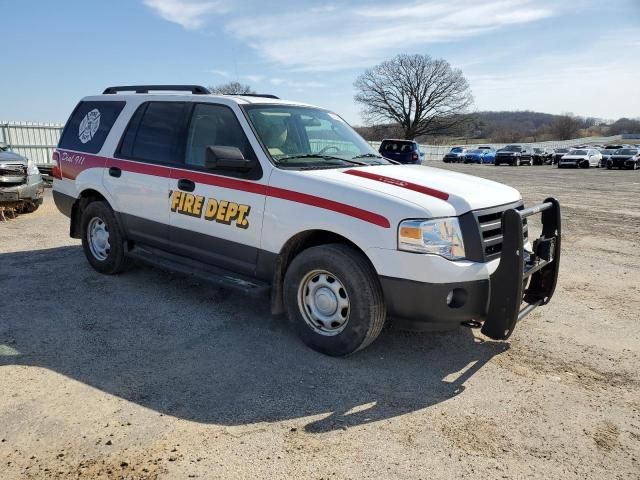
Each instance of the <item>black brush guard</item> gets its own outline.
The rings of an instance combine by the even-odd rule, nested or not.
[[[561,218],[559,202],[553,198],[547,198],[543,204],[521,210],[510,209],[504,212],[502,218],[503,241],[499,266],[490,278],[490,297],[487,317],[480,331],[485,335],[496,340],[505,340],[511,335],[517,323],[536,308],[549,302],[555,290],[559,270],[561,246]],[[532,253],[524,250],[523,220],[529,216],[542,213],[542,235],[532,243]]]

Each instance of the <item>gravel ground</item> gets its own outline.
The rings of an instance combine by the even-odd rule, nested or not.
[[[142,479],[221,478],[409,478],[556,478],[597,479],[640,478],[640,333],[639,172],[451,165],[446,167],[494,179],[519,188],[528,204],[556,195],[563,205],[565,235],[559,287],[552,304],[529,315],[508,342],[487,341],[476,331],[465,329],[444,334],[409,334],[388,328],[370,348],[344,360],[325,357],[310,350],[295,338],[283,319],[270,317],[266,299],[254,299],[142,266],[120,276],[103,276],[90,269],[76,240],[68,239],[68,221],[56,211],[49,195],[40,211],[0,224],[0,476],[1,480],[52,478]]]

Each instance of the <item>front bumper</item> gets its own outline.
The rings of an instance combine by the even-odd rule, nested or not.
[[[5,186],[0,185],[0,202],[11,202],[28,201],[37,202],[42,201],[44,193],[44,183],[40,175],[34,175],[28,177],[27,183],[19,185]]]
[[[511,335],[517,323],[537,307],[548,303],[554,293],[559,269],[561,233],[560,207],[558,201],[550,198],[542,204],[522,210],[512,209],[506,210],[502,216],[503,242],[499,265],[487,279],[466,282],[428,283],[391,277],[380,277],[388,314],[404,327],[414,330],[427,330],[437,326],[452,326],[473,320],[483,322],[482,333],[493,339],[506,339]],[[542,214],[542,235],[532,243],[532,253],[525,250],[523,219],[538,213]]]

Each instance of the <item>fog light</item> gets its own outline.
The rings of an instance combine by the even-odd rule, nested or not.
[[[449,292],[446,298],[447,305],[451,308],[461,308],[466,303],[467,295],[467,290],[460,288],[455,288]]]

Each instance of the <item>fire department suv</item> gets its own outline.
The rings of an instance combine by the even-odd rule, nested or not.
[[[277,99],[271,95],[215,96],[199,86],[158,85],[107,88],[102,95],[87,97],[78,104],[67,123],[54,156],[54,197],[57,207],[70,218],[70,236],[81,239],[88,262],[101,273],[114,274],[123,271],[132,259],[249,292],[270,292],[272,313],[286,313],[301,339],[312,348],[329,355],[347,355],[367,346],[378,336],[388,315],[398,325],[413,329],[439,329],[463,324],[481,326],[484,334],[493,339],[507,339],[520,319],[552,298],[558,275],[560,248],[560,208],[552,197],[536,207],[524,208],[520,193],[513,188],[475,177],[417,165],[401,165],[382,157],[335,113],[316,107]],[[526,217],[542,214],[542,235],[529,243]]]

